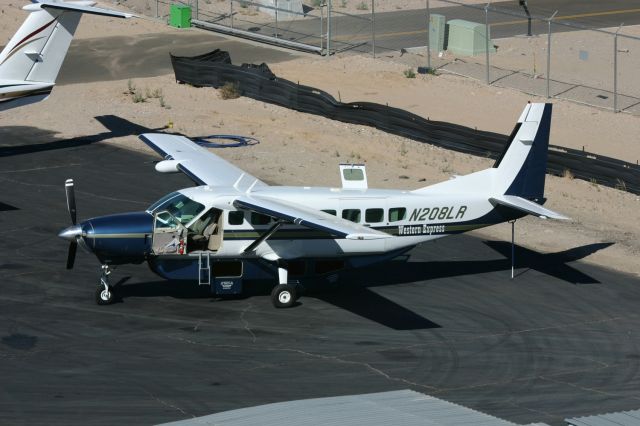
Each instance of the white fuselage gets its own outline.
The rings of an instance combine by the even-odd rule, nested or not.
[[[254,256],[267,258],[272,254],[285,258],[313,257],[317,258],[379,254],[398,250],[452,234],[494,224],[476,222],[495,208],[485,196],[433,194],[417,194],[411,191],[378,189],[352,190],[336,188],[302,187],[261,187],[251,193],[272,199],[302,204],[307,207],[327,212],[394,236],[390,238],[369,239],[365,240],[338,238],[294,224],[283,225],[276,234],[261,244],[255,252],[243,254],[244,250],[257,238],[269,229],[274,223],[253,224],[251,213],[246,212],[242,223],[233,224],[229,222],[229,212],[237,210],[231,204],[238,194],[235,188],[208,187],[204,186],[180,190],[181,193],[205,206],[204,213],[213,207],[224,211],[223,227],[224,237],[222,244],[215,256],[224,257]],[[191,222],[198,220],[202,213]]]

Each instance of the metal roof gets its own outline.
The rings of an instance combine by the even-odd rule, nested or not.
[[[164,424],[176,426],[215,425],[236,426],[254,425],[259,424],[263,426],[274,425],[283,426],[287,425],[360,426],[371,426],[397,424],[408,426],[446,426],[471,425],[512,426],[516,424],[462,406],[410,390],[400,390],[387,392],[282,402],[228,411],[197,418]]]
[[[640,426],[640,410],[635,410],[633,411],[625,411],[610,413],[599,415],[565,419],[568,424],[575,426]]]

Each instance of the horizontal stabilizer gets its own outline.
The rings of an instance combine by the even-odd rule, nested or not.
[[[251,196],[239,196],[232,204],[237,208],[241,208],[278,218],[296,224],[344,238],[358,240],[368,240],[386,238],[391,238],[392,236],[386,233],[365,227],[318,210],[312,209],[305,206],[290,202],[251,195]]]
[[[30,7],[38,6],[43,9],[62,10],[73,11],[90,14],[123,18],[138,17],[130,13],[121,12],[92,6],[91,4],[96,4],[93,1],[89,2],[86,1],[82,2],[62,2],[47,0],[40,0],[32,5],[24,6],[28,11]]]
[[[560,220],[570,220],[570,218],[546,208],[536,203],[521,197],[508,195],[503,195],[490,198],[490,202],[512,208],[544,219],[548,218]]]

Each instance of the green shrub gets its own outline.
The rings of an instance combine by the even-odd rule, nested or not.
[[[408,69],[403,72],[403,73],[406,78],[415,78],[416,76],[416,75],[413,69],[411,68]]]

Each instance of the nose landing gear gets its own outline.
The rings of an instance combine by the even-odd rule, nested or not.
[[[101,266],[102,274],[101,272],[100,283],[95,291],[95,300],[98,305],[108,305],[114,302],[114,291],[112,287],[109,283],[109,279],[108,277],[111,273],[109,266],[105,264]]]

